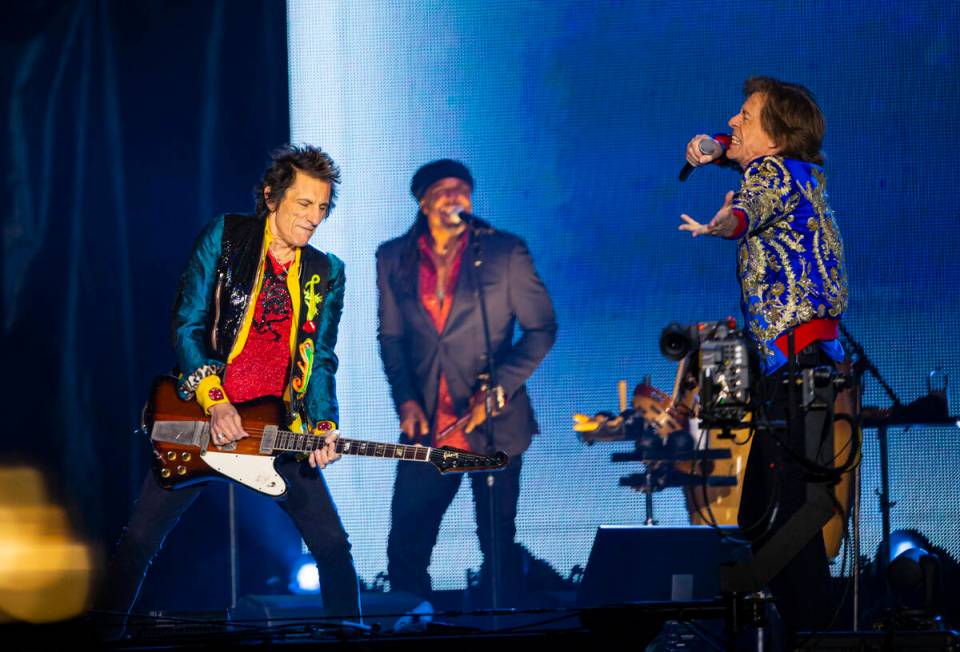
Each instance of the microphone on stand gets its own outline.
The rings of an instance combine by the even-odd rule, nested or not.
[[[464,224],[474,234],[481,234],[488,235],[493,233],[497,230],[491,225],[477,216],[471,213],[464,206],[455,206],[449,214],[455,224]]]
[[[468,212],[466,208],[458,205],[453,207],[449,214],[452,219],[456,222],[461,222],[470,225],[476,220],[475,216],[469,212]]]

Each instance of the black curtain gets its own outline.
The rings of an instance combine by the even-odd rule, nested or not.
[[[147,442],[133,434],[151,377],[173,366],[169,319],[178,278],[199,229],[220,212],[253,210],[252,190],[270,149],[289,138],[285,3],[247,0],[181,1],[88,0],[73,2],[38,2],[6,7],[0,39],[3,92],[2,104],[3,208],[2,316],[4,387],[3,462],[32,463],[46,471],[53,494],[69,508],[76,531],[108,551],[126,519],[149,462]],[[194,517],[222,539],[222,493],[207,498],[211,517]]]

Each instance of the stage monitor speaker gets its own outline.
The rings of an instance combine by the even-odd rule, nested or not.
[[[721,563],[743,559],[749,556],[749,549],[745,544],[731,540],[730,536],[736,534],[736,528],[700,526],[674,527],[648,526],[602,526],[598,529],[577,597],[577,607],[590,607],[638,601],[682,601],[711,599],[719,595],[719,567]]]
[[[235,608],[230,611],[230,620],[242,622],[247,625],[271,628],[287,625],[300,621],[324,623],[323,601],[319,595],[285,595],[248,595],[240,598]]]

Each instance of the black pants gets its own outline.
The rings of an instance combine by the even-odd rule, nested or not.
[[[431,582],[427,570],[443,516],[460,487],[462,474],[440,475],[431,465],[415,463],[399,463],[392,502],[391,526],[388,541],[388,568],[391,590],[404,591],[428,599],[431,593]],[[491,569],[491,549],[494,541],[490,518],[490,491],[487,482],[490,475],[494,479],[493,498],[496,520],[496,538],[498,545],[499,571],[497,575],[498,603],[502,606],[515,605],[519,599],[522,557],[520,547],[515,541],[515,522],[520,487],[521,455],[511,458],[508,468],[495,473],[478,472],[469,474],[474,501],[479,544],[484,557],[483,582],[488,585]]]
[[[826,435],[822,443],[826,451],[833,451],[833,428],[824,429],[823,418],[807,418],[804,422],[804,427],[790,433],[772,433],[759,429],[754,436],[746,468],[738,521],[741,529],[756,550],[765,545],[807,500],[808,472],[787,452],[786,447],[803,455],[807,428],[819,438]],[[829,625],[835,607],[822,531],[818,530],[796,556],[792,558],[770,582],[769,588],[788,631],[821,630]],[[788,392],[780,383],[789,371],[784,367],[762,381],[759,393],[769,399],[766,414],[769,420],[784,420],[788,421]],[[815,348],[808,347],[800,354],[801,367],[833,365],[832,361]],[[814,485],[813,491],[823,491],[825,484]]]
[[[291,517],[318,565],[324,610],[327,616],[358,617],[360,612],[357,579],[348,539],[322,475],[305,461],[299,463],[293,456],[282,456],[276,466],[288,482],[288,498],[278,503]],[[133,608],[148,567],[159,551],[167,535],[207,485],[202,484],[175,490],[162,489],[151,472],[147,474],[132,516],[119,541],[97,604],[98,610],[128,613]]]

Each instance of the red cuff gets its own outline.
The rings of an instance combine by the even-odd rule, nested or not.
[[[720,163],[726,160],[726,154],[731,144],[731,134],[723,133],[716,133],[711,137],[722,146],[724,155],[714,160],[714,163]]]
[[[737,226],[734,232],[726,238],[732,240],[739,239],[746,232],[747,226],[747,221],[745,212],[741,209],[737,208],[733,208],[732,211],[738,222]]]

